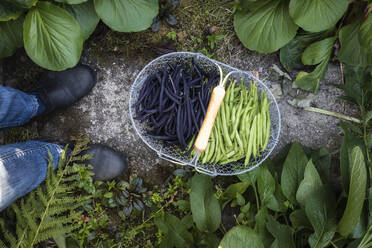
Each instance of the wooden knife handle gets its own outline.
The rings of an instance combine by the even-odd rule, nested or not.
[[[211,98],[208,107],[206,115],[203,121],[202,125],[195,142],[194,146],[194,150],[197,152],[201,153],[205,151],[207,147],[210,135],[211,135],[212,129],[219,110],[222,103],[225,95],[225,91],[224,87],[220,86],[217,86],[213,89]]]

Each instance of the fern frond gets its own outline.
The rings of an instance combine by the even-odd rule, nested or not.
[[[78,224],[73,224],[71,225],[65,226],[58,228],[59,227],[55,228],[48,229],[42,232],[37,236],[36,237],[32,244],[32,245],[37,244],[41,242],[54,237],[66,235],[66,233],[70,233],[80,227],[79,226]]]

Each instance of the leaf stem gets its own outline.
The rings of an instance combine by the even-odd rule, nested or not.
[[[255,184],[252,185],[254,190],[256,200],[257,210],[258,212],[260,209],[259,200],[256,187]]]
[[[318,108],[310,107],[305,107],[304,110],[314,112],[331,116],[341,119],[342,119],[354,122],[360,124],[361,122],[362,121],[358,119],[353,117],[347,116],[346,115],[335,112],[322,109]]]

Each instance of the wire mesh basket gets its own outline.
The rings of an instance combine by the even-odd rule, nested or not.
[[[132,123],[136,132],[148,147],[155,151],[160,158],[167,160],[173,163],[195,167],[199,172],[210,175],[215,176],[219,175],[228,176],[240,174],[250,171],[257,167],[271,154],[278,142],[281,128],[281,118],[279,108],[274,96],[264,83],[256,77],[250,72],[240,70],[215,60],[209,58],[202,54],[187,52],[174,52],[159,57],[149,63],[141,70],[131,88],[129,106],[130,115]],[[223,165],[208,163],[202,164],[200,160],[196,163],[192,163],[192,157],[184,155],[180,150],[178,146],[165,144],[148,136],[146,130],[148,128],[146,122],[141,122],[134,119],[135,111],[135,104],[137,100],[143,84],[147,77],[160,70],[170,64],[174,64],[178,62],[191,62],[191,60],[206,71],[216,70],[216,63],[220,66],[225,73],[236,71],[237,73],[232,74],[231,79],[243,79],[245,84],[249,85],[250,82],[255,82],[258,90],[258,92],[265,91],[267,92],[268,101],[272,103],[269,108],[271,120],[271,135],[266,150],[262,152],[257,158],[246,166],[243,161],[238,161]]]

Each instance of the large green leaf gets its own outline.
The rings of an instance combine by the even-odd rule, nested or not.
[[[344,135],[341,145],[340,150],[340,162],[341,180],[343,185],[343,189],[346,193],[349,191],[350,179],[350,165],[352,149],[356,146],[363,146],[363,141],[362,139],[358,137],[358,135],[354,133],[346,123],[342,122],[341,121],[338,125],[340,126],[343,131]]]
[[[106,24],[111,28],[116,31],[123,32],[136,32],[144,30],[151,26],[154,18],[158,13],[159,6],[158,5],[158,0],[94,0],[95,9],[98,15],[103,21]]]
[[[304,32],[306,33],[301,33],[299,34],[292,40],[286,45],[280,49],[280,60],[282,64],[286,70],[290,71],[293,69],[301,69],[303,66],[301,59],[304,51],[310,44],[317,40],[318,40],[324,36],[325,32],[314,33],[310,33]]]
[[[262,166],[258,169],[260,170],[259,175],[257,180],[258,186],[258,190],[262,204],[267,205],[274,196],[275,188],[275,180],[266,166]]]
[[[358,36],[359,36],[359,30],[361,21],[358,20],[351,24],[345,26],[340,29],[339,34],[339,38],[341,46],[338,55],[338,59],[343,62],[349,65],[362,66],[372,65],[372,53],[368,53],[362,49]]]
[[[277,244],[279,248],[295,248],[295,242],[294,244],[293,234],[294,234],[293,230],[290,226],[281,224],[274,219],[271,215],[268,215],[267,219],[268,219],[266,226],[267,230],[274,236],[277,241]]]
[[[165,234],[159,247],[164,247],[168,248],[169,247],[186,248],[191,246],[193,242],[193,238],[191,234],[187,230],[187,225],[184,224],[184,219],[181,221],[175,216],[171,214],[165,213],[164,217],[156,217],[154,220],[155,225]]]
[[[217,230],[220,225],[221,221],[221,209],[218,201],[213,191],[213,185],[209,176],[197,174],[192,178],[191,185],[190,202],[193,219],[196,224],[197,228],[201,231],[206,231],[213,232]]]
[[[324,39],[311,44],[310,46],[306,48],[302,56],[302,63],[305,65],[315,65],[320,63],[325,60],[328,60],[331,54],[334,43],[336,39],[335,37],[331,37]]]
[[[286,201],[287,200],[282,191],[281,185],[277,182],[275,184],[275,192],[273,196],[269,201],[267,204],[267,207],[272,210],[278,212],[285,212],[287,211],[287,207],[285,203]]]
[[[262,0],[253,4],[252,9],[248,12],[239,11],[235,14],[234,21],[234,28],[239,38],[245,46],[249,49],[261,52],[262,53],[270,53],[275,51],[282,47],[292,40],[296,34],[298,27],[292,20],[289,15],[288,8],[288,0]]]
[[[305,206],[308,199],[315,193],[313,192],[318,192],[322,187],[322,182],[320,177],[316,169],[311,160],[310,160],[306,166],[306,168],[304,174],[304,178],[300,184],[297,191],[296,196],[297,201],[302,205]]]
[[[79,24],[81,28],[83,35],[84,39],[88,39],[95,29],[99,21],[99,18],[96,13],[94,7],[93,0],[91,0],[81,4],[67,5],[66,8],[68,12],[72,15]]]
[[[302,71],[297,75],[295,82],[297,86],[304,90],[311,91],[315,93],[317,93],[319,89],[321,80],[323,80],[323,79],[328,68],[329,59],[327,59],[322,61],[319,65],[317,65],[313,72],[309,73]]]
[[[259,168],[257,168],[253,170],[237,176],[241,181],[246,183],[252,186],[254,186],[257,180],[257,178],[259,174]]]
[[[326,30],[334,26],[343,15],[347,9],[348,5],[348,0],[291,0],[289,7],[289,12],[295,23],[307,31],[313,32],[317,32],[321,31]]]
[[[351,156],[351,166],[350,182],[349,193],[346,207],[343,215],[338,225],[338,230],[341,235],[346,236],[352,232],[358,221],[361,214],[366,194],[367,176],[367,171],[365,166],[364,157],[361,148],[357,146],[352,149]]]
[[[9,4],[4,2],[0,2],[0,21],[4,21],[13,20],[17,19],[22,13],[23,12],[22,9],[15,7]]]
[[[297,204],[296,197],[296,193],[299,186],[304,176],[304,171],[308,160],[300,144],[296,142],[294,142],[291,147],[289,152],[283,165],[283,169],[281,177],[281,184],[283,193],[289,201],[293,204]]]
[[[251,229],[249,227],[243,226],[236,226],[231,229],[223,238],[221,242],[218,247],[219,248],[247,248],[245,247],[254,248],[264,248],[263,244],[260,239],[258,235]]]
[[[65,3],[73,5],[76,4],[80,4],[88,1],[90,0],[53,0],[57,2]]]
[[[254,231],[257,233],[265,247],[270,247],[270,246],[274,240],[272,236],[268,231],[266,228],[267,219],[268,213],[268,209],[264,206],[257,211],[257,213],[254,218],[255,222]]]
[[[48,2],[39,2],[36,7],[32,8],[27,15],[24,24],[24,43],[26,52],[35,63],[47,69],[58,71],[73,67],[78,63],[82,51],[83,39],[81,29],[79,25],[67,11],[59,7]]]
[[[335,226],[333,214],[335,210],[331,208],[333,200],[333,192],[329,191],[323,184],[317,171],[311,160],[307,164],[304,174],[304,178],[299,187],[296,196],[298,202],[305,207],[305,213],[315,232],[309,237],[309,243],[312,248],[320,248],[327,247],[335,232]]]
[[[22,47],[23,45],[23,18],[19,18],[16,20],[4,22],[0,22],[0,59],[3,58],[10,56],[14,53],[16,49]]]
[[[362,47],[363,48],[367,51],[371,53],[372,53],[372,14],[369,13],[367,17],[363,23],[360,28],[360,32],[359,37],[360,43]]]

